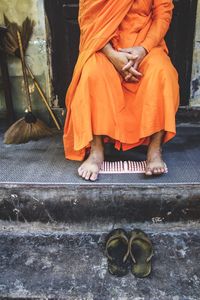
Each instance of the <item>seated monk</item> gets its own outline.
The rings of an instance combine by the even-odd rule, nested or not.
[[[66,96],[67,115],[63,136],[65,155],[67,159],[81,161],[85,159],[86,149],[90,151],[89,156],[82,164],[78,170],[78,174],[86,180],[96,181],[104,157],[104,142],[113,141],[116,149],[125,151],[140,145],[148,145],[146,175],[164,174],[166,166],[162,157],[162,145],[174,137],[176,133],[175,116],[179,103],[179,94],[178,75],[168,55],[168,50],[164,40],[172,18],[173,5],[171,0],[80,0],[79,22],[81,34],[80,41],[80,52],[71,83]]]

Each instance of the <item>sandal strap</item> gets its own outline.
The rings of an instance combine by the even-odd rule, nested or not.
[[[112,262],[113,258],[108,254],[108,249],[107,251],[109,244],[110,243],[114,240],[118,239],[122,239],[126,241],[128,246],[129,241],[125,234],[122,232],[119,233],[117,233],[111,236],[106,243],[106,255]],[[127,247],[127,251],[123,259],[123,261],[124,263],[127,259],[129,255],[129,247]]]
[[[153,249],[152,244],[148,237],[144,234],[141,236],[140,234],[139,237],[137,233],[134,234],[136,235],[132,235],[129,241],[129,252],[132,259],[134,263],[137,263],[135,258],[132,252],[132,245],[133,241],[138,239],[139,240],[145,241],[145,242],[149,244],[151,250],[151,254],[150,255],[147,259],[146,262],[149,262],[153,256]]]

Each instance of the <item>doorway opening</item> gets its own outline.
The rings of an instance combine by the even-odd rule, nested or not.
[[[71,79],[78,54],[79,42],[79,37],[80,33],[78,23],[78,18],[79,0],[45,0],[45,6],[46,12],[50,26],[52,42],[52,58],[53,80],[53,86],[55,94],[59,96],[59,104],[61,107],[65,107],[65,95]],[[166,38],[171,58],[173,63],[178,71],[181,96],[181,106],[185,106],[189,105],[191,76],[192,66],[193,46],[195,26],[197,5],[197,0],[175,0],[174,3],[175,7],[171,26]]]

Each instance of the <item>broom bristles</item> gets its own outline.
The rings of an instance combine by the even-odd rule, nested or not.
[[[22,25],[22,31],[21,29],[22,39],[23,43],[24,51],[27,49],[28,45],[33,33],[33,29],[35,25],[35,24],[36,23],[27,17],[24,21]]]
[[[4,48],[7,53],[18,57],[20,56],[18,40],[17,34],[18,30],[21,34],[23,43],[23,49],[25,52],[28,47],[29,42],[32,36],[34,27],[35,26],[35,22],[31,20],[31,19],[27,17],[24,21],[21,26],[14,22],[10,22],[10,21],[6,16],[4,13],[4,21],[7,28],[7,32],[4,39]]]
[[[5,132],[4,137],[4,143],[7,144],[21,144],[26,143],[32,140],[35,141],[45,137],[52,136],[52,130],[42,121],[38,119],[35,123],[27,123],[24,117],[23,117],[10,126],[10,128]]]

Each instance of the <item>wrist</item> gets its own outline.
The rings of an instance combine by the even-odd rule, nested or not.
[[[111,50],[109,50],[109,51],[106,56],[107,56],[108,59],[112,62],[114,62],[117,54],[117,51],[113,49]]]
[[[106,45],[102,50],[102,51],[109,60],[110,60],[115,56],[116,52],[113,48],[110,43]]]
[[[144,51],[145,55],[149,54],[148,53],[148,51],[144,46],[140,45],[140,46]]]

